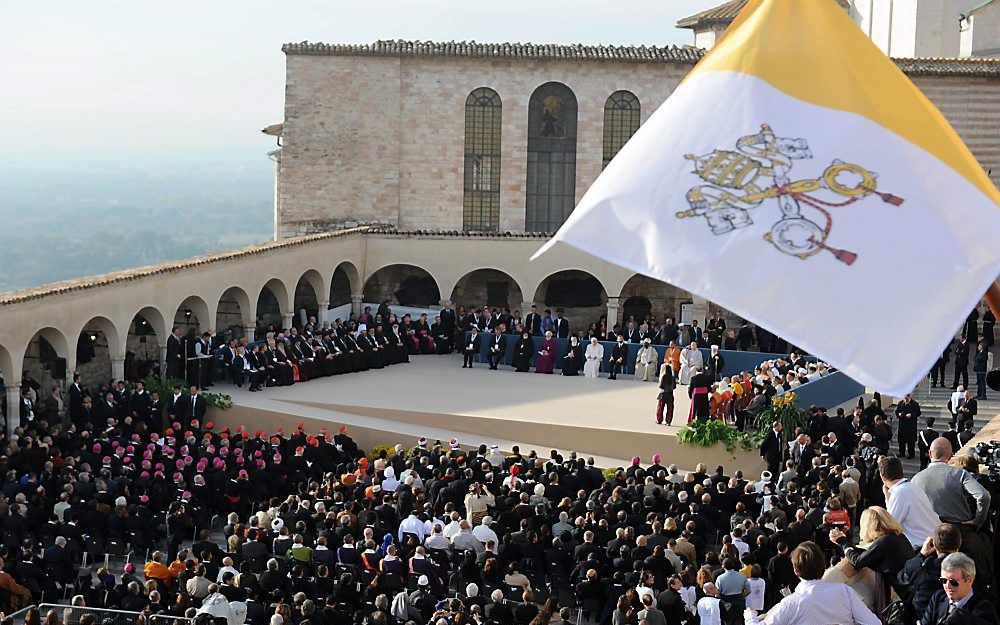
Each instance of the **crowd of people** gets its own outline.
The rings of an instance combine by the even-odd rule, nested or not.
[[[446,302],[440,314],[441,330],[453,329],[462,334],[476,326],[479,332],[491,334],[499,327],[503,334],[520,336],[527,332],[529,336],[545,336],[550,331],[553,339],[576,337],[581,345],[589,344],[592,339],[614,342],[621,335],[626,343],[643,343],[648,339],[651,344],[665,346],[673,342],[679,345],[689,345],[693,343],[702,348],[717,345],[723,349],[748,351],[755,348],[760,352],[783,353],[795,350],[787,342],[764,329],[742,320],[738,328],[729,328],[725,319],[721,315],[713,314],[702,328],[697,319],[685,324],[680,324],[670,317],[665,317],[661,324],[655,314],[648,313],[639,318],[630,317],[621,324],[616,322],[609,326],[606,315],[601,315],[598,320],[585,327],[573,328],[562,308],[539,310],[538,305],[532,304],[528,313],[522,317],[521,311],[493,306],[459,306],[457,310],[452,310],[450,302]]]
[[[992,496],[975,458],[957,452],[971,438],[976,397],[956,389],[948,432],[936,432],[910,396],[885,412],[877,395],[848,415],[813,406],[792,434],[775,422],[759,448],[767,469],[758,476],[701,464],[686,472],[658,456],[605,471],[577,453],[502,451],[495,445],[420,440],[366,453],[341,426],[336,432],[232,429],[206,422],[201,380],[162,399],[138,383],[117,382],[91,393],[77,374],[64,402],[55,389],[3,444],[0,513],[0,610],[4,615],[33,604],[71,602],[75,616],[29,609],[22,622],[61,625],[101,623],[101,608],[129,611],[141,623],[154,614],[193,618],[200,625],[465,625],[565,625],[587,619],[601,625],[668,625],[889,623],[893,625],[997,623]],[[279,372],[252,365],[245,345],[235,344],[228,366],[236,381],[259,387],[407,361],[409,355],[453,350],[464,333],[459,323],[439,334],[441,324],[366,311],[356,322],[319,324],[269,335],[255,351],[268,350]],[[723,377],[716,349],[697,363],[697,342],[688,357],[649,357],[664,391],[664,376],[687,387],[694,407],[688,419],[717,417],[716,394],[729,392],[728,417],[746,428],[772,398],[824,374],[830,369],[793,354],[737,376]],[[135,555],[122,569],[103,568],[103,554]],[[921,455],[921,470],[907,479],[900,458]],[[658,419],[670,424],[673,403],[661,392]],[[545,332],[569,332],[558,321]],[[29,376],[21,385],[37,392]]]
[[[336,433],[277,430],[273,433],[216,427],[190,412],[174,418],[163,405],[164,430],[130,412],[61,425],[36,418],[3,444],[2,469],[0,611],[69,598],[81,614],[89,607],[189,617],[232,625],[430,624],[434,625],[571,623],[582,617],[601,624],[844,623],[951,623],[995,623],[989,494],[970,456],[953,457],[954,447],[945,436],[929,442],[927,468],[906,480],[899,460],[867,430],[855,439],[844,432],[844,424],[817,408],[797,436],[786,436],[777,423],[760,448],[768,469],[757,477],[699,465],[687,473],[657,457],[606,472],[574,453],[502,452],[495,446],[421,440],[372,453],[361,450],[343,426]],[[79,566],[84,552],[124,554],[129,551],[149,559],[120,571]],[[29,616],[58,624],[61,614]],[[740,382],[758,389],[756,376]],[[226,519],[220,534],[212,518]]]

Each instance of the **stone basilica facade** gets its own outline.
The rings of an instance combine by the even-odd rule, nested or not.
[[[270,131],[281,135],[277,157],[276,237],[286,237],[333,230],[345,225],[378,223],[403,229],[496,232],[554,232],[620,147],[669,95],[703,54],[696,48],[576,46],[382,41],[369,45],[306,43],[284,45],[286,64],[285,120]],[[897,59],[898,65],[942,111],[996,181],[1000,176],[1000,59]]]

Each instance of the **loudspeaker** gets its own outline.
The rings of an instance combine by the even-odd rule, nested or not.
[[[65,358],[58,357],[58,358],[53,359],[51,369],[51,374],[54,379],[65,379],[67,372],[67,362]]]
[[[987,373],[986,380],[987,386],[996,391],[1000,391],[1000,369],[996,369]]]

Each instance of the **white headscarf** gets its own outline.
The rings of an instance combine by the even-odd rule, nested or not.
[[[390,610],[391,614],[397,619],[404,622],[409,618],[409,599],[405,591],[400,591],[393,599]]]

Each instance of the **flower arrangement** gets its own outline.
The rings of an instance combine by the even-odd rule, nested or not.
[[[793,390],[783,394],[774,396],[769,406],[759,413],[754,424],[758,436],[761,440],[771,429],[773,423],[780,422],[783,426],[782,437],[786,442],[791,440],[796,428],[805,425],[804,412],[795,404],[796,394]]]

